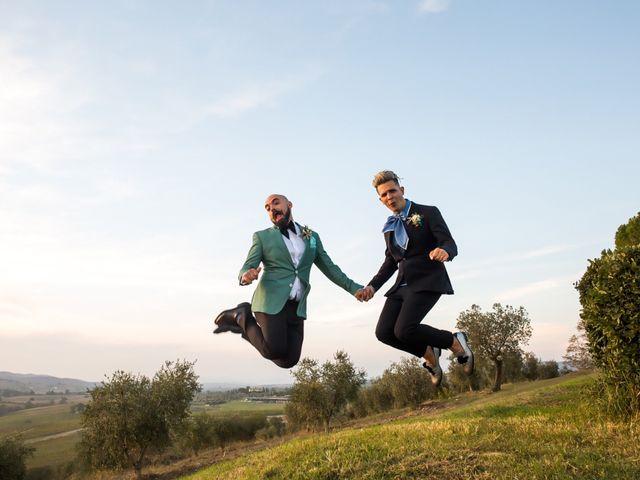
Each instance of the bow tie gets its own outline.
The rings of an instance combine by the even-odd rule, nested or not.
[[[287,226],[279,227],[280,232],[286,237],[289,238],[289,230],[290,230],[294,233],[298,233],[296,232],[295,223],[293,222],[289,222]]]
[[[401,214],[396,214],[389,217],[388,218],[383,228],[383,233],[391,231],[394,233],[394,242],[401,250],[403,254],[406,250],[408,245],[408,241],[409,241],[404,222],[407,218]]]

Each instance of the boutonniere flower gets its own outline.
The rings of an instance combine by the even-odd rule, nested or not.
[[[312,238],[313,230],[306,225],[302,227],[302,235],[303,239],[308,240],[309,240]]]
[[[408,222],[414,226],[415,227],[421,227],[423,224],[423,216],[417,213],[415,213],[409,217],[408,218]]]

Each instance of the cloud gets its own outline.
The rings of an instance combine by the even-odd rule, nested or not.
[[[3,34],[0,38],[0,69],[3,73],[0,82],[0,170],[6,174],[18,165],[27,165],[40,171],[49,169],[56,160],[75,158],[93,141],[86,136],[86,127],[80,123],[73,120],[73,113],[87,104],[89,97],[86,90],[73,81],[76,77],[72,65],[74,54],[73,50],[58,51],[43,59],[36,59],[20,52],[19,42]]]
[[[440,13],[447,10],[449,6],[450,0],[422,0],[418,6],[419,13],[432,14]]]
[[[559,288],[564,288],[571,285],[581,274],[574,274],[560,277],[557,277],[530,283],[516,288],[506,290],[496,294],[496,301],[502,302],[522,298],[542,292]]]
[[[551,255],[563,252],[574,249],[577,246],[573,245],[567,245],[564,244],[560,245],[552,245],[548,246],[538,249],[527,252],[522,255],[523,258],[533,258]]]
[[[456,278],[473,278],[477,276],[477,272],[483,272],[486,267],[494,268],[505,265],[513,265],[525,261],[533,259],[538,259],[542,257],[548,257],[562,253],[577,250],[589,244],[559,244],[545,246],[527,251],[505,254],[495,257],[485,257],[480,260],[467,265],[467,269],[458,273]]]
[[[211,105],[208,110],[213,115],[222,117],[235,116],[251,110],[266,106],[272,106],[278,97],[282,93],[281,89],[276,86],[267,86],[265,87],[249,87],[242,91],[239,91],[228,95]]]
[[[269,81],[259,84],[249,85],[234,92],[228,93],[221,98],[211,103],[206,109],[206,114],[221,117],[231,117],[240,115],[249,111],[265,107],[271,107],[276,106],[280,98],[292,92],[300,89],[309,83],[315,80],[323,73],[322,69],[314,66],[306,69],[302,73],[286,76],[279,80]]]

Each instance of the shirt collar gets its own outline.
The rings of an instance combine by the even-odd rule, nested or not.
[[[409,199],[405,199],[406,201],[405,207],[401,213],[401,216],[405,218],[407,217],[411,207],[412,203]]]

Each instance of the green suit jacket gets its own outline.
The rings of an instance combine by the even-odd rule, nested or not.
[[[311,267],[314,263],[331,281],[353,295],[362,285],[356,283],[346,276],[338,266],[334,264],[324,249],[320,238],[316,232],[311,232],[311,236],[304,240],[306,247],[297,269],[295,268],[289,252],[279,229],[273,227],[253,233],[253,242],[246,260],[239,273],[239,280],[246,271],[252,268],[257,268],[262,262],[263,266],[262,274],[252,298],[252,311],[270,314],[277,314],[282,310],[289,297],[295,278],[299,278],[302,284],[303,291],[297,311],[298,316],[306,319],[306,301],[311,287],[309,281]]]

